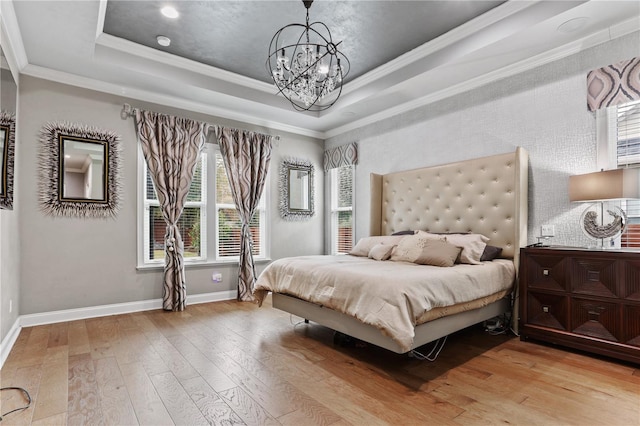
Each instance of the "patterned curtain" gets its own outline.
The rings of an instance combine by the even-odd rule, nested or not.
[[[272,142],[271,136],[245,131],[216,126],[215,130],[231,189],[232,196],[236,205],[242,225],[240,251],[238,293],[237,298],[241,301],[254,301],[253,290],[256,276],[252,250],[252,238],[249,223],[259,202],[263,190],[270,161]]]
[[[334,148],[325,150],[324,155],[324,170],[325,172],[329,170],[347,165],[353,165],[357,164],[358,156],[357,142],[353,142],[351,143]]]
[[[205,144],[208,125],[192,120],[136,109],[134,112],[137,125],[137,131],[145,159],[154,184],[162,213],[167,226],[165,234],[165,261],[163,295],[163,310],[184,311],[186,304],[186,290],[183,251],[183,241],[177,224],[182,212],[193,177],[199,155]]]
[[[626,103],[640,99],[640,57],[619,62],[605,67],[590,71],[587,76],[587,102],[589,111],[594,111],[598,109]]]

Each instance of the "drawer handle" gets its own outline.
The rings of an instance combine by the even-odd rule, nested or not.
[[[549,307],[547,306],[543,306],[542,310],[543,310],[544,313],[548,313],[549,311]]]
[[[547,276],[549,275],[549,271],[548,269],[544,269],[543,271],[543,275]]]

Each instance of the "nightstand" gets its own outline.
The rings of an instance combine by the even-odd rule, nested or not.
[[[595,250],[567,247],[539,247],[521,249],[520,282],[520,336],[522,340],[534,340],[561,345],[640,364],[640,250]]]

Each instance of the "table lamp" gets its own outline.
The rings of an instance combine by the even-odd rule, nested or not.
[[[640,199],[640,168],[624,168],[571,176],[569,178],[569,196],[571,202],[587,202],[592,203],[586,208],[581,217],[581,226],[586,235],[600,242],[600,247],[605,249],[605,240],[612,241],[619,236],[626,230],[627,222],[627,216],[623,209],[611,201],[618,200]]]

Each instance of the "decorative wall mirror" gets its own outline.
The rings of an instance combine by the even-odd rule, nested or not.
[[[297,220],[307,218],[314,215],[314,167],[310,162],[298,159],[284,159],[281,165],[280,174],[280,211],[283,218],[289,220]]]
[[[13,209],[14,156],[15,148],[16,111],[17,95],[17,85],[3,52],[1,45],[0,47],[0,86],[2,89],[0,92],[0,208],[9,209]]]
[[[112,132],[89,127],[63,123],[49,123],[41,131],[40,198],[42,210],[51,215],[89,217],[102,217],[115,216],[119,207],[119,182],[118,178],[119,168],[119,136]]]
[[[15,131],[15,117],[12,113],[0,112],[0,208],[13,209],[13,190],[14,168]]]

